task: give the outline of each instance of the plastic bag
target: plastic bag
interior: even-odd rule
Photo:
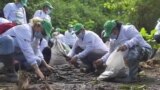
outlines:
[[[70,50],[69,46],[63,44],[59,41],[56,39],[54,39],[54,44],[52,48],[51,49],[51,59],[49,63],[49,65],[54,66],[54,65],[58,65],[67,64],[66,57],[65,59],[64,54],[67,55],[67,54]]]
[[[108,58],[106,62],[107,68],[106,66],[106,70],[96,79],[101,80],[106,79],[113,78],[117,76],[121,73],[122,75],[122,73],[126,73],[127,67],[125,66],[124,59],[123,60],[124,53],[120,51],[117,51],[117,49],[112,53],[111,54]]]

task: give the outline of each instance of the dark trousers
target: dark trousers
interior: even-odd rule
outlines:
[[[129,68],[129,73],[128,77],[131,79],[137,78],[137,75],[139,66],[139,62],[144,60],[145,61],[149,58],[151,50],[152,49],[148,48],[137,46],[133,46],[133,47],[129,49],[128,53],[125,58],[126,61],[127,59],[127,64]]]
[[[155,39],[157,43],[160,43],[160,34],[156,34],[154,37],[154,39]]]
[[[90,68],[92,72],[93,71],[96,69],[93,67],[93,62],[98,59],[99,59],[104,55],[108,52],[107,51],[99,50],[95,50],[97,51],[93,51],[89,53],[88,52],[88,56],[87,54],[84,58],[80,58],[81,61],[88,66],[89,70]],[[76,55],[77,54],[83,51],[83,49],[79,47],[78,46],[75,50]]]

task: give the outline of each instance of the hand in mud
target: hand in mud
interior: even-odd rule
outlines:
[[[40,69],[37,64],[33,64],[32,66],[34,69],[36,74],[43,80],[45,79],[45,77]]]
[[[54,71],[54,68],[51,66],[47,64],[46,67],[48,70],[53,71]]]
[[[77,56],[73,56],[70,61],[71,64],[76,65],[77,65],[77,61],[78,57]]]
[[[127,50],[127,46],[125,45],[123,45],[119,47],[117,51],[123,51]]]
[[[65,57],[67,61],[70,61],[71,59],[71,57],[67,56]]]
[[[103,61],[100,59],[97,60],[93,62],[93,66],[96,68],[103,65]]]
[[[36,69],[38,70],[35,70],[36,74],[42,79],[40,80],[45,80],[45,76],[43,74],[40,69]]]

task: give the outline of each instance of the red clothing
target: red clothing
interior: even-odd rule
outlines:
[[[17,25],[14,23],[2,23],[4,24],[0,24],[0,34],[4,33],[4,32],[13,27]]]

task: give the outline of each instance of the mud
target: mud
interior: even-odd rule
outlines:
[[[97,75],[96,75],[92,73],[87,74],[85,73],[81,73],[80,70],[69,65],[60,65],[58,66],[54,66],[55,71],[48,73],[50,72],[45,72],[45,73],[47,76],[47,80],[46,82],[50,85],[48,86],[54,90],[160,90],[160,65],[151,66],[153,67],[151,68],[143,68],[144,72],[141,73],[144,75],[141,75],[138,81],[134,83],[128,84],[114,82],[98,81],[96,79]],[[29,72],[30,84],[28,88],[24,90],[51,90],[51,89],[47,89],[47,86],[46,86],[44,81],[38,79],[34,74],[30,73]],[[16,89],[17,84],[13,83],[7,83],[0,80],[0,90],[18,90]]]

